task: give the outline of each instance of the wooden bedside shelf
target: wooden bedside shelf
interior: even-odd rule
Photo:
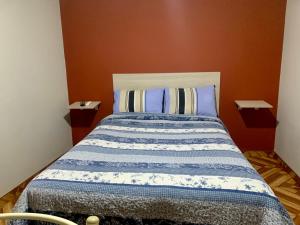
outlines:
[[[69,104],[69,109],[73,109],[88,110],[93,109],[98,110],[99,106],[101,103],[101,101],[86,101],[86,105],[84,106],[80,106],[80,101],[76,101],[78,102],[75,102],[70,105]]]
[[[273,108],[273,106],[265,101],[263,100],[235,100],[235,103],[239,110],[243,109],[247,109],[251,108],[256,109],[268,109]]]

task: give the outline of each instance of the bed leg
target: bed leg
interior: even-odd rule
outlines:
[[[99,218],[96,216],[89,216],[86,221],[86,225],[99,225]]]

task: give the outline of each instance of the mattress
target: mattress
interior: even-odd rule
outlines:
[[[220,119],[216,117],[138,113],[120,113],[108,116],[86,137],[39,175],[31,182],[22,194],[16,205],[14,210],[18,212],[38,212],[66,217],[78,223],[84,223],[84,218],[88,215],[98,215],[101,219],[101,224],[169,224],[246,225],[278,225],[293,224],[286,210],[281,204],[271,189],[246,159],[234,143]],[[14,223],[27,223],[24,221],[18,221]]]

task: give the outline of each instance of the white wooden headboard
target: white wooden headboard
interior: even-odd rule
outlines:
[[[113,86],[114,90],[121,89],[144,89],[149,88],[172,87],[197,87],[209,85],[215,85],[216,95],[217,109],[219,112],[219,106],[220,84],[220,72],[187,72],[185,73],[148,73],[126,74],[113,74]]]

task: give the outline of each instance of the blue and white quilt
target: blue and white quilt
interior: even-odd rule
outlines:
[[[246,159],[234,143],[219,118],[196,116],[135,113],[121,113],[109,116],[102,121],[91,133],[68,152],[35,178],[28,186],[17,203],[15,211],[43,212],[73,218],[78,222],[83,215],[97,215],[103,218],[102,224],[164,224],[251,225],[278,225],[293,224],[287,212],[269,187]]]

